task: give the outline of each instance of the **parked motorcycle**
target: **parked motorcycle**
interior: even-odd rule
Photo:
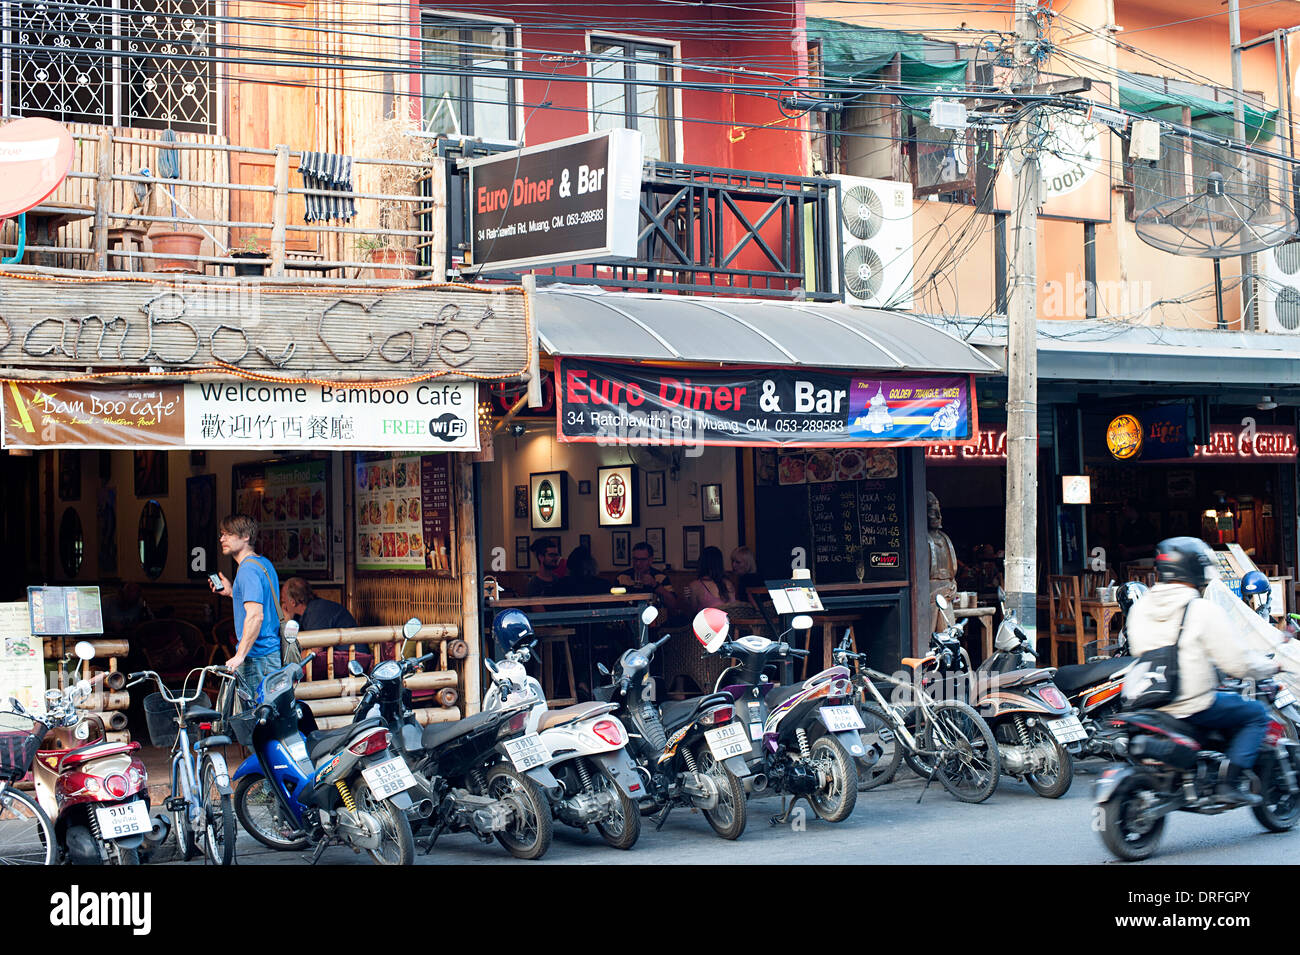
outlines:
[[[73,653],[63,659],[65,690],[48,690],[45,695],[47,714],[39,718],[48,728],[32,767],[37,800],[53,824],[62,859],[73,864],[92,865],[104,864],[139,865],[139,851],[155,826],[150,816],[146,767],[136,754],[141,744],[107,742],[103,722],[96,716],[78,711],[77,706],[92,695],[89,681],[74,681]],[[84,640],[75,644],[74,653],[83,662],[94,657],[94,647]]]
[[[530,706],[526,731],[537,736],[546,753],[545,765],[561,784],[550,801],[556,819],[585,832],[593,824],[607,844],[619,849],[630,849],[640,836],[641,818],[638,802],[646,794],[635,762],[626,750],[630,735],[615,714],[618,705],[610,702],[592,702],[550,711],[541,684],[528,675],[525,666],[537,641],[523,613],[510,610],[523,622],[510,630],[509,640],[498,640],[497,653],[505,652],[502,661],[484,660],[492,679],[484,701],[484,711],[515,705]]]
[[[1107,770],[1096,783],[1094,796],[1101,813],[1101,838],[1109,850],[1120,859],[1136,862],[1154,854],[1169,815],[1177,811],[1214,815],[1238,807],[1238,803],[1225,803],[1216,793],[1221,773],[1226,771],[1227,738],[1223,734],[1202,730],[1155,709],[1121,713],[1110,719],[1115,728],[1126,737],[1126,751],[1133,764]],[[1287,738],[1282,725],[1275,720],[1269,726],[1254,769],[1262,802],[1250,808],[1261,825],[1273,832],[1290,831],[1300,820],[1300,744]],[[1272,681],[1260,681],[1255,689],[1262,698],[1272,699],[1277,687]]]
[[[1005,606],[1005,595],[999,590],[1004,618],[994,643],[994,653],[973,673],[971,703],[994,732],[1004,774],[1024,780],[1035,793],[1046,798],[1059,798],[1071,787],[1073,776],[1070,748],[1089,738],[1068,700],[1053,681],[1056,669],[1037,666],[1035,654],[1013,612]],[[944,639],[954,648],[960,677],[968,676],[969,657],[960,644],[962,629],[954,625],[946,629]],[[942,594],[934,597],[946,621],[950,621],[948,603]]]
[[[749,727],[751,749],[747,759],[751,772],[764,776],[772,790],[790,798],[775,822],[786,823],[799,797],[807,799],[819,817],[829,822],[843,822],[853,811],[858,789],[855,759],[867,755],[858,732],[865,727],[853,704],[849,669],[837,664],[792,687],[780,687],[763,671],[794,656],[806,657],[809,652],[792,648],[787,642],[751,635],[729,642],[730,623],[724,611],[706,607],[693,620],[693,631],[708,653],[734,658],[740,665],[727,668],[719,677],[714,691],[730,694],[740,717]],[[809,616],[795,616],[790,632],[809,629],[813,623]]]
[[[345,845],[368,852],[376,863],[407,865],[413,860],[413,837],[406,811],[412,804],[408,791],[415,783],[405,760],[391,749],[392,735],[380,719],[367,719],[333,731],[318,731],[309,709],[294,698],[294,686],[315,654],[310,654],[299,663],[285,666],[264,678],[256,696],[256,705],[228,720],[238,741],[253,751],[235,771],[234,809],[242,825],[255,839],[273,849],[290,850],[314,846],[313,864],[329,845]]]
[[[414,801],[407,814],[416,828],[431,827],[421,841],[427,854],[443,833],[471,831],[486,844],[495,838],[517,858],[538,859],[549,849],[552,837],[552,817],[546,793],[559,790],[559,782],[545,766],[551,755],[535,732],[527,728],[532,701],[505,704],[501,697],[515,689],[504,679],[494,690],[499,706],[453,722],[421,726],[414,717],[403,679],[435,656],[431,653],[422,657],[381,662],[372,669],[354,720],[380,719],[393,735],[394,745],[407,757],[415,784],[411,790]],[[414,617],[403,626],[404,637],[411,640],[423,625]],[[353,660],[349,667],[352,676],[362,676],[361,667]]]
[[[642,614],[639,647],[625,651],[619,658],[617,679],[602,663],[597,666],[610,683],[595,690],[598,698],[618,705],[617,715],[631,728],[628,750],[645,782],[643,810],[656,816],[656,826],[661,829],[673,807],[699,808],[714,831],[724,839],[735,840],[746,827],[746,780],[752,778],[745,757],[751,752],[751,742],[744,724],[736,718],[732,698],[723,692],[656,705],[648,672],[655,653],[671,639],[671,634],[655,642],[648,642],[648,627],[657,618],[658,609],[650,606]],[[750,786],[759,790],[767,784],[765,778]]]

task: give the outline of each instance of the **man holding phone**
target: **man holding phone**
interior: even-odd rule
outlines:
[[[233,585],[221,572],[209,576],[212,591],[232,598],[235,632],[238,643],[235,654],[225,663],[228,667],[238,670],[250,689],[255,691],[265,676],[281,666],[280,644],[279,579],[271,562],[254,551],[258,528],[255,519],[243,514],[226,516],[219,524],[219,539],[223,555],[232,557],[238,565]]]

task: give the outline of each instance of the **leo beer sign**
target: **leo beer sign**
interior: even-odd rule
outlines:
[[[630,466],[598,468],[599,525],[603,527],[638,527],[638,513],[639,495],[636,480],[636,470]]]
[[[471,256],[473,264],[485,271],[634,257],[636,252],[642,158],[642,135],[635,130],[619,129],[495,155],[470,162]]]

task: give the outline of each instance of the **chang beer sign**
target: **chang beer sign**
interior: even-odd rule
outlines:
[[[568,525],[568,499],[567,488],[568,484],[567,471],[530,474],[531,528],[535,531],[559,531],[566,530]]]
[[[642,165],[642,134],[634,130],[617,129],[495,155],[470,162],[471,196],[471,261],[481,272],[635,257],[637,245]]]

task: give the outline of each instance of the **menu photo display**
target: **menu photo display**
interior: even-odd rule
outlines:
[[[357,568],[361,570],[427,570],[449,574],[452,568],[450,465],[446,454],[396,453],[374,453],[359,456],[355,469],[356,546]]]

